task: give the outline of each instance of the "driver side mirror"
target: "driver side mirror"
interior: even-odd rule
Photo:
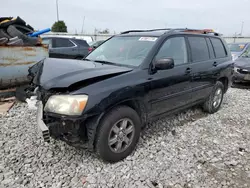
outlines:
[[[166,58],[162,59],[159,59],[155,61],[155,69],[158,70],[163,70],[172,69],[174,66],[174,60],[171,58]]]

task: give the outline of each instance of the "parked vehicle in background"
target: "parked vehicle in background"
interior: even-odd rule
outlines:
[[[49,57],[53,58],[57,58],[76,59],[83,59],[89,52],[89,46],[85,40],[68,38],[54,37],[45,37],[41,40],[43,40],[43,44],[48,44],[49,46]]]
[[[95,49],[102,44],[105,40],[98,40],[100,41],[96,41],[89,43],[90,47],[90,51],[94,50]]]
[[[228,45],[232,55],[233,60],[235,60],[245,52],[246,50],[250,50],[250,43],[232,43],[228,44]]]
[[[141,130],[148,122],[196,105],[202,105],[204,110],[209,113],[214,113],[219,110],[225,93],[230,85],[233,72],[233,63],[229,49],[222,38],[216,33],[206,30],[180,29],[156,29],[154,30],[147,30],[127,31],[113,37],[97,48],[82,61],[70,60],[46,59],[30,69],[30,73],[37,72],[33,84],[38,86],[37,93],[39,104],[37,119],[39,128],[45,141],[49,141],[51,136],[56,139],[60,139],[74,146],[80,146],[95,150],[104,161],[116,162],[125,158],[134,150],[139,139]],[[55,71],[59,64],[61,71]]]
[[[233,82],[250,82],[250,48],[247,49],[249,50],[245,50],[245,51],[239,58],[235,60],[234,69]]]
[[[76,39],[85,40],[88,44],[94,41],[92,36],[77,35],[77,34],[75,35],[71,35],[67,33],[63,33],[59,32],[61,33],[51,32],[50,33],[42,35],[40,36],[48,38],[46,37],[56,37],[67,38]]]

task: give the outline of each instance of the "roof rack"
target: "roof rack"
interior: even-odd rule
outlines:
[[[214,34],[215,36],[219,36],[220,34],[216,32],[215,32],[211,29],[198,29],[182,28],[161,28],[163,29],[159,29],[143,30],[130,30],[119,33],[121,34],[125,34],[133,32],[144,32],[161,31],[167,31],[164,33],[171,32],[176,32],[174,31],[181,32],[197,33],[199,34]]]
[[[171,30],[171,28],[159,28],[161,29],[157,29],[143,30],[130,30],[119,33],[121,34],[125,34],[133,32],[147,32],[158,31]]]
[[[181,32],[197,33],[198,34],[214,34],[215,36],[219,36],[220,34],[216,32],[215,33],[213,29],[198,29],[182,28],[173,28],[175,29],[171,29],[170,32],[176,31]]]

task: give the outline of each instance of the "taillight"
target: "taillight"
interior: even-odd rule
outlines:
[[[89,53],[92,52],[93,48],[89,47],[88,50]]]

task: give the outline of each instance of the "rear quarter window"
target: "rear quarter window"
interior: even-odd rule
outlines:
[[[192,36],[193,37],[188,37],[189,44],[190,44],[192,60],[194,62],[205,61],[210,59],[209,55],[209,51],[208,48],[207,43],[204,37],[200,37]]]
[[[211,60],[212,59],[216,58],[215,57],[214,50],[211,42],[209,38],[206,38],[206,40],[208,47]]]
[[[227,56],[227,53],[225,49],[224,45],[220,39],[216,38],[210,38],[211,42],[213,46],[216,58],[222,58]]]
[[[84,40],[75,40],[76,43],[80,45],[85,47],[89,47],[88,43]]]
[[[53,40],[53,47],[56,48],[69,47],[73,47],[74,45],[69,39],[55,38]]]

